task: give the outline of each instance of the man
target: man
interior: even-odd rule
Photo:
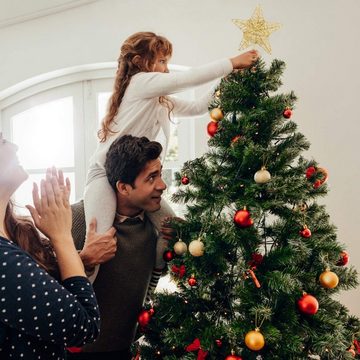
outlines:
[[[106,255],[110,260],[102,264],[93,286],[99,303],[101,319],[100,336],[95,343],[83,347],[81,353],[72,353],[68,359],[131,359],[130,347],[134,339],[137,323],[137,318],[141,310],[149,286],[155,263],[157,235],[154,227],[147,217],[145,212],[153,212],[159,210],[162,193],[167,188],[161,176],[162,166],[159,158],[162,148],[158,142],[150,141],[144,137],[140,138],[126,135],[117,139],[111,146],[106,157],[105,168],[109,182],[115,191],[117,199],[117,213],[114,225],[116,229],[117,243],[117,251],[113,253],[114,245],[111,241],[111,229],[105,237],[104,244],[110,249]],[[94,252],[88,250],[92,245],[97,246],[95,241],[87,241],[84,249],[79,253],[86,267],[96,265],[90,259],[94,259]],[[105,251],[99,251],[95,256],[100,256]],[[73,208],[75,212],[80,209]]]

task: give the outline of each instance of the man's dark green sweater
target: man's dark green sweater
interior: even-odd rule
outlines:
[[[145,214],[144,220],[137,218],[129,218],[119,224],[114,224],[117,230],[117,249],[115,257],[100,266],[99,272],[93,285],[100,309],[101,322],[100,327],[100,335],[96,342],[83,347],[83,352],[100,352],[117,351],[129,348],[134,339],[137,323],[137,317],[141,310],[155,263],[157,238],[154,227]]]

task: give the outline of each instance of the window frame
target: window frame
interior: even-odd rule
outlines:
[[[77,199],[82,197],[90,158],[95,150],[97,143],[96,132],[98,128],[97,109],[97,93],[111,91],[117,66],[116,62],[85,65],[58,70],[38,76],[20,83],[0,92],[0,131],[11,141],[13,137],[11,131],[11,117],[34,106],[66,96],[74,96],[74,119],[78,120],[74,122],[74,168],[64,168],[63,171],[70,171],[75,173],[75,182],[73,186]],[[194,121],[190,119],[180,119],[176,122],[184,126],[178,126],[179,146],[179,157],[177,161],[166,162],[164,169],[170,169],[171,176],[180,168],[185,161],[195,156],[195,148]],[[170,71],[184,71],[189,67],[174,65],[169,65]],[[29,173],[35,174],[44,171],[44,169],[30,169]],[[189,90],[187,98],[194,99],[195,90]]]

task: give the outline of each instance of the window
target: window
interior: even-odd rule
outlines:
[[[88,161],[95,149],[97,142],[96,131],[106,111],[108,99],[112,91],[114,67],[108,65],[101,69],[77,71],[40,82],[36,82],[31,86],[6,98],[4,102],[0,96],[0,127],[5,137],[19,146],[18,156],[22,165],[30,175],[28,180],[21,186],[15,195],[15,202],[21,206],[32,203],[31,194],[32,182],[38,182],[44,175],[47,167],[54,166],[63,169],[65,175],[69,177],[72,184],[71,202],[82,198],[88,165]],[[163,176],[168,186],[167,197],[175,190],[172,184],[175,171],[179,170],[184,162],[194,156],[192,151],[193,147],[189,146],[189,140],[192,133],[193,122],[189,119],[173,119],[171,126],[171,137],[168,152],[164,165]],[[178,95],[184,98],[190,99],[194,96],[193,91],[188,91]],[[182,71],[177,68],[171,71]],[[20,212],[28,212],[24,208]]]

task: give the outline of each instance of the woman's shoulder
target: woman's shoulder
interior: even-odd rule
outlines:
[[[32,259],[27,253],[15,244],[7,239],[3,237],[0,236],[0,259],[18,257],[16,258],[22,257],[20,258]]]

